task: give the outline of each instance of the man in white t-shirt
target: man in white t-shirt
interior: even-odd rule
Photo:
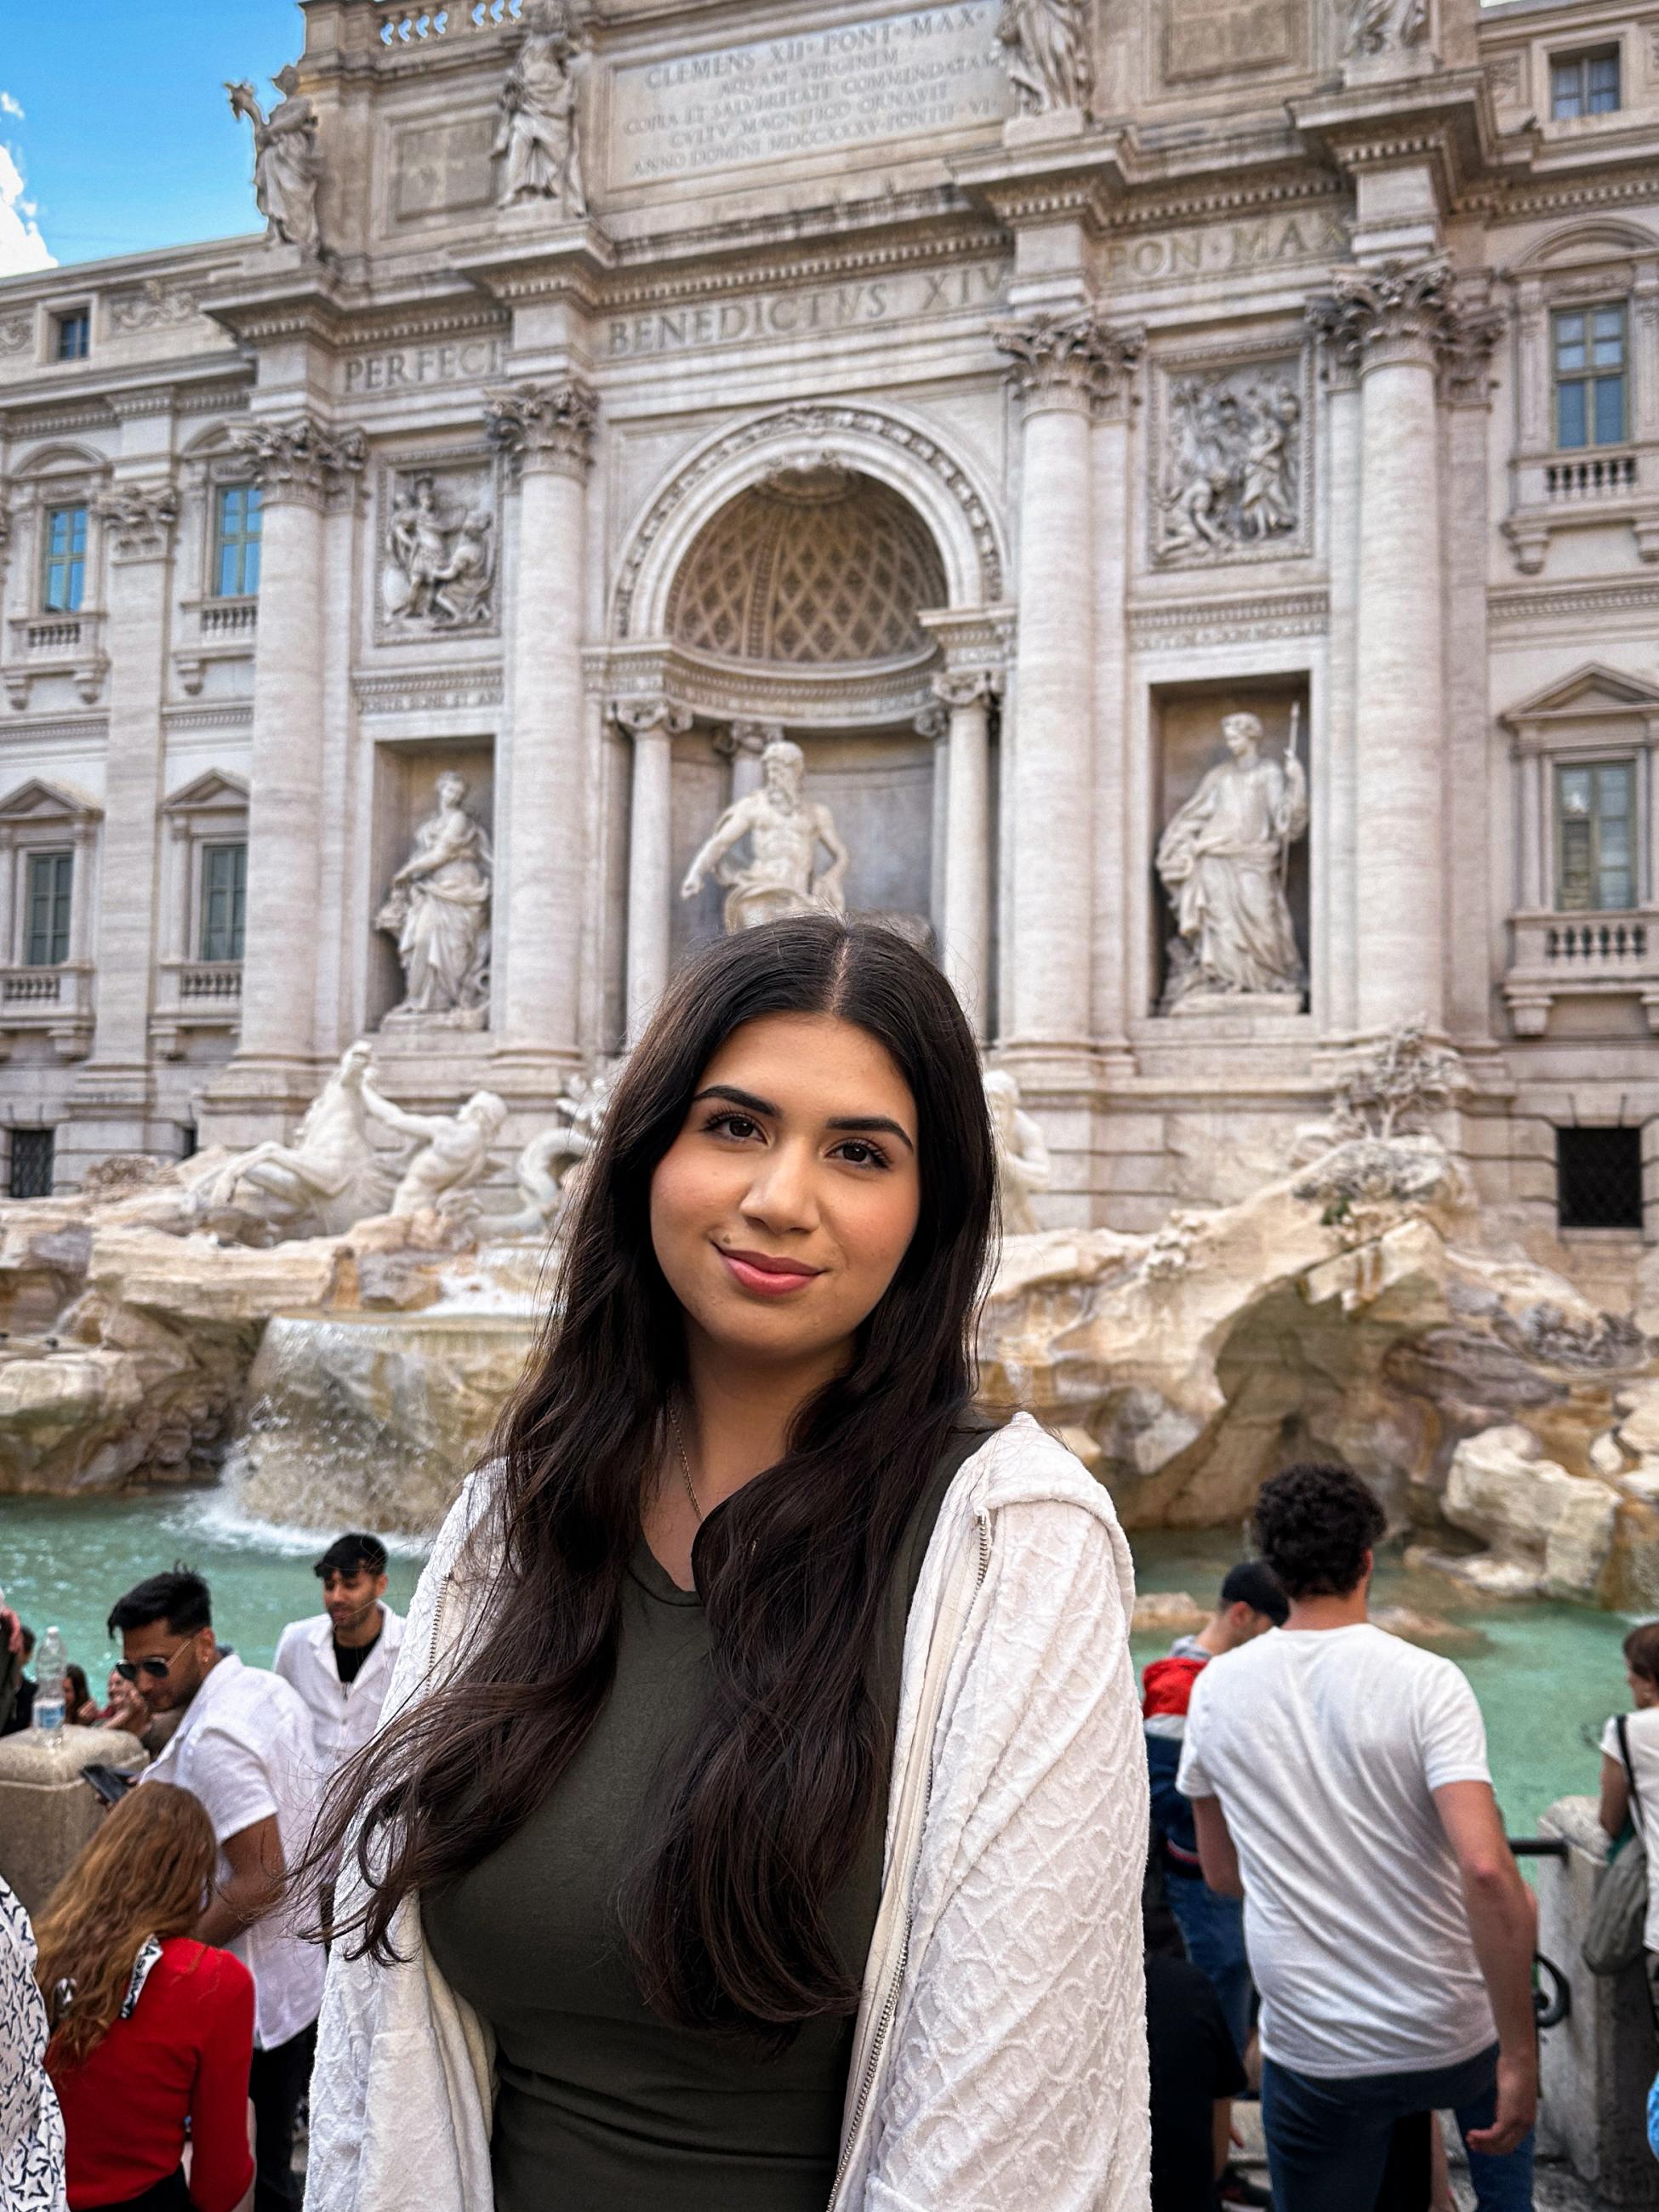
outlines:
[[[1468,1681],[1454,1665],[1371,1627],[1365,1615],[1373,1550],[1386,1525],[1370,1491],[1346,1468],[1301,1465],[1265,1485],[1254,1518],[1257,1546],[1291,1602],[1286,1624],[1207,1666],[1194,1683],[1177,1785],[1192,1801],[1204,1878],[1212,1889],[1244,1897],[1246,1949],[1261,2000],[1263,2121],[1277,2212],[1330,2212],[1375,2203],[1397,2121],[1446,2108],[1456,2112],[1483,2212],[1526,2212],[1531,2204],[1531,2131],[1537,2103],[1537,2055],[1530,1981],[1535,1916],[1510,1854],[1491,1785],[1481,1716]]]
[[[387,1554],[384,1544],[373,1534],[355,1531],[337,1538],[315,1563],[313,1571],[322,1584],[325,1609],[322,1614],[289,1624],[282,1632],[273,1663],[275,1672],[294,1687],[310,1713],[319,1771],[325,1781],[372,1737],[377,1727],[403,1634],[403,1618],[386,1601]]]
[[[1607,1835],[1616,1841],[1628,1816],[1632,1820],[1645,1846],[1650,1888],[1644,1940],[1650,1987],[1659,2007],[1659,1621],[1648,1621],[1629,1632],[1622,1648],[1634,1711],[1609,1717],[1602,1735],[1600,1819]]]
[[[195,1794],[210,1814],[220,1850],[214,1888],[191,1933],[199,1942],[234,1951],[252,1972],[256,1995],[255,2037],[250,2087],[256,2123],[255,2212],[287,2212],[300,2201],[291,2167],[299,2106],[309,2079],[325,1970],[323,1949],[300,1938],[303,1906],[284,1901],[283,1880],[307,1850],[319,1790],[309,1718],[295,1691],[274,1674],[219,1650],[212,1627],[210,1591],[199,1575],[179,1568],[146,1579],[120,1598],[109,1616],[109,1632],[122,1634],[121,1676],[137,1688],[148,1714],[179,1713],[179,1725],[142,1780],[168,1782]]]

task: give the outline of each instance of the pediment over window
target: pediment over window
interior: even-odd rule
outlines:
[[[101,818],[102,811],[90,795],[70,785],[31,778],[0,800],[0,824],[13,830],[60,823],[66,827],[94,823]]]
[[[1595,729],[1622,723],[1627,738],[1636,724],[1644,734],[1659,731],[1659,688],[1643,678],[1597,663],[1589,663],[1503,712],[1500,720],[1521,739],[1536,742],[1553,738],[1558,742],[1579,732],[1592,735]]]
[[[1516,275],[1541,273],[1582,264],[1597,264],[1624,257],[1635,257],[1659,252],[1659,234],[1635,223],[1613,218],[1587,223],[1578,223],[1546,238],[1517,259],[1510,273]]]
[[[246,812],[248,804],[248,787],[244,780],[219,769],[210,769],[163,800],[161,811],[169,817],[213,815],[239,816]]]

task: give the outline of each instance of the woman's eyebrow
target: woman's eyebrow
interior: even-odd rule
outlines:
[[[782,1119],[781,1109],[775,1104],[734,1085],[713,1085],[696,1093],[691,1102],[692,1106],[708,1100],[720,1100],[749,1113],[774,1120]],[[823,1126],[836,1132],[869,1133],[879,1132],[892,1135],[915,1153],[914,1141],[901,1124],[889,1117],[872,1115],[837,1116],[829,1119]]]
[[[826,1122],[825,1127],[832,1130],[845,1132],[869,1133],[882,1132],[896,1137],[914,1154],[915,1146],[908,1134],[900,1124],[889,1117],[876,1115],[836,1116]]]

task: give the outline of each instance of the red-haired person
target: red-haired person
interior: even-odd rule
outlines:
[[[70,2212],[234,2212],[254,2179],[246,2118],[254,2014],[253,1979],[239,1960],[190,1937],[210,1886],[218,1850],[206,1811],[190,1792],[158,1783],[123,1798],[52,1895],[39,1920],[37,1973],[52,2027],[46,2063],[64,2115]],[[191,2159],[187,2179],[183,2168],[187,2123]]]

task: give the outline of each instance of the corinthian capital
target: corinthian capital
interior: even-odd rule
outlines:
[[[179,512],[178,491],[170,479],[157,481],[119,483],[100,495],[94,502],[94,511],[104,526],[114,557],[123,562],[165,557],[169,549],[172,530]]]
[[[584,384],[574,380],[553,386],[527,383],[487,395],[484,405],[484,428],[489,441],[506,454],[515,471],[546,470],[580,477],[589,465],[599,408],[597,395]]]
[[[360,428],[337,429],[303,415],[283,421],[261,421],[237,426],[229,434],[232,449],[248,464],[268,506],[285,501],[323,507],[343,496],[361,477],[367,458],[366,438]]]
[[[1091,307],[1066,315],[1040,313],[1021,322],[1006,322],[992,326],[993,343],[1011,358],[1012,380],[1028,407],[1066,407],[1103,413],[1121,405],[1127,392],[1130,375],[1144,349],[1145,333],[1139,327],[1114,328]]]
[[[930,686],[936,699],[950,708],[965,708],[1001,697],[1005,686],[1005,674],[1000,669],[988,667],[945,671],[933,676]]]
[[[1452,313],[1452,273],[1449,263],[1438,258],[1415,263],[1391,260],[1373,270],[1340,274],[1331,292],[1311,299],[1305,310],[1308,322],[1328,344],[1340,368],[1360,369],[1385,362],[1407,360],[1433,363],[1443,347]]]

